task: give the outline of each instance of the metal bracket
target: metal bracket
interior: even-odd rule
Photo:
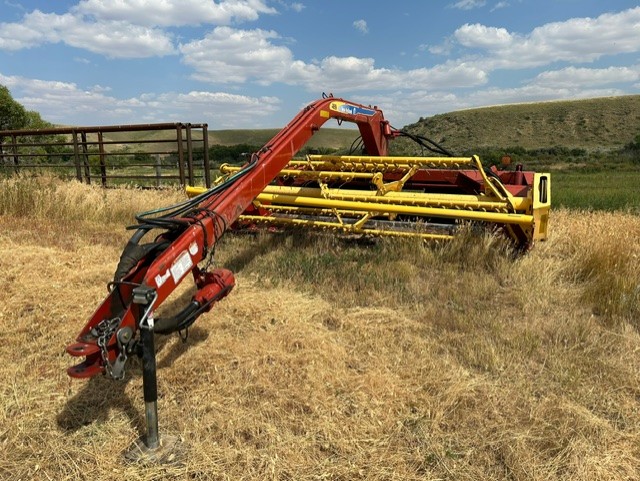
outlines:
[[[132,293],[133,295],[133,303],[141,305],[146,305],[147,307],[139,321],[139,328],[146,330],[153,331],[154,326],[154,322],[152,310],[155,302],[158,297],[157,291],[153,288],[141,285],[133,289]]]

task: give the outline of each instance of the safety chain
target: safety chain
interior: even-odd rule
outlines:
[[[120,317],[115,317],[111,319],[105,319],[98,324],[92,329],[91,333],[97,337],[97,345],[100,349],[101,353],[101,357],[107,374],[112,378],[116,380],[123,380],[125,372],[124,368],[127,358],[127,349],[125,343],[121,342],[120,335],[118,335],[118,339],[119,354],[112,365],[109,360],[108,343],[112,336],[116,332],[121,321]]]

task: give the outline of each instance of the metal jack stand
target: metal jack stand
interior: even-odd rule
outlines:
[[[161,438],[159,434],[158,423],[157,398],[157,375],[155,347],[153,325],[153,315],[148,307],[140,323],[140,340],[142,347],[143,381],[143,390],[144,394],[146,431],[145,435],[137,440],[124,454],[125,460],[131,463],[154,464],[166,464],[179,462],[182,452],[180,440],[177,436],[166,435]]]

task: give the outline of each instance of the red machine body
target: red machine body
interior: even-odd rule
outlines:
[[[232,272],[223,269],[207,272],[198,267],[228,227],[232,225],[251,203],[325,122],[331,118],[356,123],[360,131],[368,155],[383,156],[387,154],[388,142],[395,134],[379,109],[350,102],[338,98],[328,97],[311,103],[263,147],[231,182],[198,198],[188,209],[176,209],[179,215],[150,218],[142,221],[123,254],[108,295],[81,331],[75,342],[66,348],[71,356],[85,358],[82,362],[68,369],[68,375],[77,378],[86,378],[105,373],[115,378],[122,378],[127,357],[135,351],[136,335],[139,329],[148,329],[163,333],[176,331],[187,326],[231,290],[235,283]],[[179,317],[155,324],[153,313],[190,273],[193,277],[198,289],[191,303]],[[152,230],[166,226],[166,231],[155,238],[152,243],[140,244],[140,240]]]

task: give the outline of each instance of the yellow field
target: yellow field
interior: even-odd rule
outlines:
[[[226,479],[233,480],[631,480],[640,478],[640,218],[631,214],[553,211],[550,239],[522,257],[511,257],[500,241],[485,235],[471,235],[442,247],[384,240],[382,246],[345,245],[335,239],[247,237],[228,236],[218,250],[219,264],[236,268],[237,288],[192,327],[186,345],[176,336],[158,339],[160,432],[181,436],[183,451],[178,463],[159,466],[125,465],[122,454],[144,430],[141,369],[136,359],[130,364],[125,383],[102,378],[86,381],[70,380],[64,371],[73,361],[64,351],[105,295],[135,212],[181,199],[182,193],[100,189],[74,183],[26,179],[0,182],[0,480]],[[310,273],[283,262],[296,249],[323,260],[327,268]],[[369,249],[381,249],[379,263],[359,261]]]

